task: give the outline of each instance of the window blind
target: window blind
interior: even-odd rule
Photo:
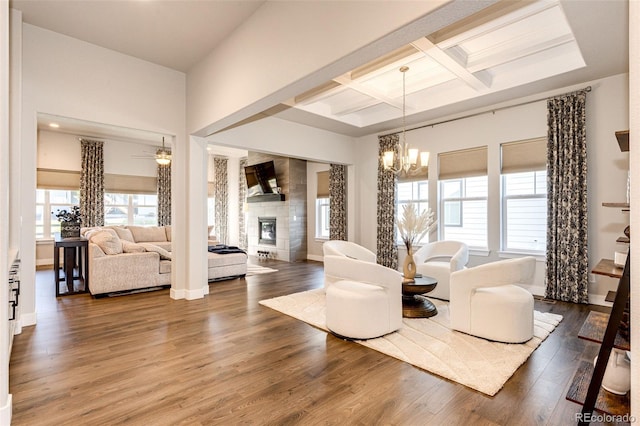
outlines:
[[[141,194],[157,194],[157,178],[148,176],[136,176],[112,174],[104,174],[104,191],[110,193]]]
[[[80,186],[80,171],[49,169],[37,168],[37,188],[40,189],[67,190],[79,190]]]
[[[547,150],[546,146],[547,142],[546,138],[537,138],[527,140],[511,142],[501,144],[501,174],[546,170]]]
[[[487,175],[487,154],[488,150],[487,146],[473,148],[455,151],[446,152],[438,154],[439,170],[439,180],[443,180],[470,177]]]
[[[330,171],[322,171],[317,173],[317,198],[328,198],[330,195]]]

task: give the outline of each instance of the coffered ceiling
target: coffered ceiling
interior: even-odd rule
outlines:
[[[295,97],[286,103],[292,107],[360,128],[401,117],[403,101],[401,66],[408,66],[406,73],[406,111],[409,115],[540,80],[584,67],[585,61],[560,4],[556,2],[539,1],[534,3],[520,2],[500,3],[469,20],[416,40],[410,44],[374,61],[335,78],[321,86]]]
[[[617,74],[628,72],[628,0],[525,0],[520,1],[500,1],[479,13],[432,34],[427,34],[411,43],[296,96],[255,117],[272,116],[355,137],[398,129],[402,124],[402,74],[398,71],[401,66],[409,66],[406,76],[406,124],[430,122],[479,110]],[[25,22],[181,71],[187,71],[247,20],[265,1],[246,1],[183,0],[179,1],[41,0],[10,0],[10,6],[22,10]]]

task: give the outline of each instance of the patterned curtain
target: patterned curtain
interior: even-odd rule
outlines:
[[[246,220],[246,214],[245,209],[249,205],[246,203],[247,191],[246,177],[244,169],[248,164],[248,158],[242,158],[239,165],[239,169],[240,174],[238,191],[239,195],[239,211],[238,215],[239,225],[239,247],[246,250],[248,247],[248,239],[245,218]]]
[[[171,225],[171,163],[164,165],[157,164],[157,192],[158,214],[158,226]]]
[[[378,161],[377,208],[377,263],[393,269],[398,269],[398,254],[396,242],[396,229],[395,225],[397,194],[396,193],[396,178],[395,174],[385,171],[381,160]],[[383,152],[393,150],[398,155],[398,146],[399,136],[395,134],[393,135],[379,136],[379,158],[382,158]]]
[[[82,166],[80,180],[80,211],[82,219],[82,226],[87,227],[100,226],[104,226],[104,171],[103,148],[103,142],[90,140],[81,139],[81,160]]]
[[[330,208],[329,228],[330,236],[330,240],[347,240],[347,168],[345,165],[331,164],[329,176]]]
[[[587,169],[585,115],[586,93],[583,91],[564,95],[548,100],[547,183],[547,213],[546,298],[577,303],[588,303],[588,279],[587,230]]]
[[[220,157],[214,157],[214,167],[215,179],[214,186],[215,208],[215,230],[218,241],[223,244],[228,244],[228,194],[227,159]]]

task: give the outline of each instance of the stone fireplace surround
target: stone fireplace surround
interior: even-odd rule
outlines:
[[[271,254],[270,258],[291,262],[305,260],[307,256],[307,231],[307,201],[306,161],[253,152],[249,152],[248,165],[251,165],[271,160],[275,163],[277,182],[285,201],[280,197],[266,197],[262,199],[256,198],[247,203],[246,222],[246,229],[249,255],[257,256],[258,251],[265,251]],[[259,218],[270,218],[276,218],[276,245],[261,244],[259,240]]]

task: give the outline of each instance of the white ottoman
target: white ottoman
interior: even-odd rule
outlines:
[[[509,343],[520,343],[528,341],[533,337],[534,323],[534,300],[532,294],[526,290],[516,285],[503,285],[505,286],[477,288],[471,300],[471,316],[470,320],[472,329],[470,333],[477,336],[492,340]]]
[[[326,289],[326,324],[328,329],[338,336],[353,339],[366,339],[378,337],[396,330],[401,327],[401,315],[399,321],[391,317],[387,292],[382,287],[353,281],[343,280],[333,284]]]

